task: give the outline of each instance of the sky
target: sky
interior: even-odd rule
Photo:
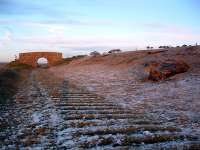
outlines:
[[[176,46],[176,45],[200,43],[200,17],[199,12],[200,4],[200,0],[0,0],[0,61],[10,61],[14,59],[14,56],[21,52],[42,51],[55,51],[62,52],[65,57],[81,54],[87,54],[95,50],[102,52],[115,48],[119,48],[123,50],[135,50],[142,49],[149,45],[155,47],[162,45],[169,45]]]

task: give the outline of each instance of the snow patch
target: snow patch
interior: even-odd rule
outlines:
[[[32,118],[34,123],[39,123],[41,120],[42,114],[38,112],[36,112],[32,114]]]

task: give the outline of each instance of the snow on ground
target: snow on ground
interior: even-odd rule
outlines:
[[[82,60],[77,60],[68,65],[65,65],[47,70],[39,69],[33,70],[27,80],[23,83],[15,97],[15,105],[4,108],[9,110],[0,109],[1,119],[5,127],[12,127],[0,132],[0,138],[5,140],[0,141],[0,145],[1,149],[60,149],[70,149],[86,148],[97,149],[115,149],[115,146],[126,148],[132,146],[136,149],[176,149],[178,147],[184,149],[189,146],[199,146],[199,140],[196,136],[200,137],[200,113],[199,109],[200,105],[200,70],[198,57],[199,53],[179,51],[170,52],[153,55],[146,52],[127,54],[112,55],[107,57],[85,58]],[[148,61],[162,60],[167,57],[172,58],[176,54],[181,55],[190,66],[189,72],[177,75],[165,81],[155,82],[144,80],[148,75],[145,71],[144,64]]]
[[[24,81],[23,85],[16,95],[14,106],[14,108],[7,107],[11,111],[7,111],[8,117],[8,125],[12,125],[12,128],[4,131],[6,132],[5,138],[2,134],[0,134],[3,138],[2,137],[3,147],[0,142],[1,149],[16,149],[17,147],[20,149],[47,149],[52,146],[50,144],[56,143],[58,139],[57,138],[57,129],[59,125],[62,125],[62,119],[59,114],[59,110],[56,109],[54,103],[49,95],[47,90],[43,86],[36,78],[36,73],[38,72],[33,71],[30,75],[29,81]],[[3,117],[2,120],[5,121],[6,116],[0,111],[0,113]],[[14,121],[14,125],[10,124]],[[4,138],[6,139],[3,141]]]
[[[128,56],[124,54],[109,56],[107,59],[103,57],[97,58],[85,58],[82,60],[76,60],[68,65],[64,65],[60,67],[50,69],[56,76],[67,79],[73,84],[87,88],[88,90],[104,97],[109,101],[112,101],[126,107],[132,108],[134,111],[145,112],[161,120],[167,120],[169,124],[174,124],[183,127],[187,131],[189,130],[198,133],[200,125],[200,100],[199,102],[200,94],[200,76],[199,59],[200,53],[199,49],[195,51],[189,50],[191,51],[179,49],[177,50],[173,50],[166,52],[153,55],[147,55],[145,51],[141,54],[136,54],[132,53]],[[157,82],[143,81],[143,78],[147,76],[144,67],[144,63],[151,61],[158,61],[165,59],[180,59],[185,61],[191,66],[189,72],[177,75],[165,81]],[[134,58],[132,62],[128,63],[131,58]]]

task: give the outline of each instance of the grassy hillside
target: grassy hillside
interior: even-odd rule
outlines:
[[[17,88],[16,82],[19,78],[19,73],[17,71],[10,69],[4,69],[6,70],[1,70],[0,75],[0,103],[6,103],[8,99],[12,99],[11,98],[14,94]]]
[[[78,59],[73,60],[70,62],[70,66],[91,65],[99,64],[104,65],[115,66],[119,67],[120,66],[129,66],[138,65],[138,64],[147,62],[152,61],[159,61],[163,60],[172,59],[184,60],[188,62],[189,64],[193,65],[199,60],[197,59],[193,59],[198,57],[200,49],[200,46],[190,46],[186,47],[173,48],[165,49],[149,50],[133,51],[125,52],[114,54],[105,55],[101,55],[94,57],[86,57],[76,60]]]
[[[4,68],[6,64],[4,63],[0,63],[0,70]]]
[[[18,65],[11,63],[9,64],[1,64],[0,67],[0,104],[8,103],[12,101],[12,98],[16,92],[18,87],[18,84],[23,80],[24,72],[25,69],[29,69],[29,66],[23,65]]]

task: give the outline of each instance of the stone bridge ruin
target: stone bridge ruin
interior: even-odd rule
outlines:
[[[56,52],[30,52],[26,53],[20,53],[19,56],[19,60],[18,58],[19,63],[24,64],[30,65],[31,66],[35,68],[38,67],[38,59],[43,58],[47,59],[48,63],[48,67],[53,66],[57,64],[63,60],[63,56],[62,53]]]

